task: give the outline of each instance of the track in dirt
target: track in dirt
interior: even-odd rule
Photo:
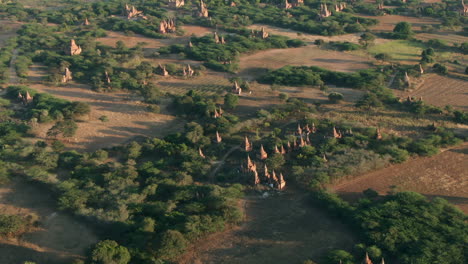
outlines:
[[[463,145],[449,149],[437,155],[430,157],[415,158],[402,164],[394,165],[384,169],[371,172],[353,179],[343,181],[343,183],[333,186],[333,190],[342,196],[347,199],[354,200],[362,196],[362,191],[371,188],[377,191],[381,194],[385,194],[393,190],[400,191],[413,191],[421,193],[429,197],[441,197],[456,205],[468,214],[468,143],[464,143]]]
[[[98,240],[95,234],[81,223],[69,216],[56,211],[54,199],[49,191],[42,190],[38,187],[32,184],[16,178],[11,184],[0,186],[0,214],[20,215],[25,216],[33,213],[39,216],[39,226],[31,232],[23,234],[19,239],[12,239],[4,238],[0,239],[0,263],[5,264],[17,264],[26,261],[32,261],[42,264],[70,263],[72,259],[81,258],[85,255],[87,249]]]
[[[287,190],[279,195],[262,198],[260,194],[247,196],[244,201],[244,207],[246,215],[245,223],[239,227],[219,234],[212,235],[201,241],[177,263],[182,264],[216,264],[220,263],[227,264],[267,264],[271,263],[280,264],[290,264],[301,263],[308,258],[317,261],[330,249],[339,248],[346,249],[355,242],[353,236],[340,222],[325,215],[322,211],[311,206],[306,193],[298,190]]]

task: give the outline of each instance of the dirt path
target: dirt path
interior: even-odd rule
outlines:
[[[215,175],[224,164],[226,159],[236,150],[240,149],[240,147],[238,146],[233,146],[221,159],[220,161],[216,161],[216,163],[219,165],[209,174],[209,178],[212,182],[213,180]]]
[[[97,238],[92,231],[83,224],[69,216],[57,211],[55,207],[55,202],[49,191],[42,190],[38,187],[32,184],[16,178],[12,183],[0,187],[0,214],[26,215],[35,214],[39,217],[39,226],[31,232],[24,234],[19,239],[5,238],[0,239],[0,263],[5,264],[17,264],[26,261],[33,261],[39,263],[57,264],[62,263],[70,263],[71,259],[82,258],[85,254],[88,247],[97,242]]]
[[[15,65],[18,54],[18,49],[14,49],[13,54],[12,52],[12,57],[10,61],[9,70],[9,83],[12,84],[18,84],[18,78]]]
[[[456,205],[468,214],[468,143],[465,143],[460,146],[449,149],[437,155],[430,157],[415,158],[402,164],[394,165],[384,169],[368,173],[358,177],[333,186],[333,190],[341,195],[345,198],[353,200],[362,197],[362,191],[371,188],[382,194],[385,194],[392,190],[402,191],[406,190],[419,192],[430,197],[441,197],[446,199]]]
[[[244,205],[246,216],[245,223],[241,226],[232,230],[210,236],[197,243],[195,247],[177,263],[182,264],[268,264],[272,263],[279,264],[299,264],[308,258],[317,262],[327,251],[333,248],[341,248],[346,249],[355,242],[349,231],[340,223],[330,218],[318,209],[312,207],[307,198],[307,194],[298,190],[287,190],[279,195],[262,198],[260,194],[247,196],[244,201]]]

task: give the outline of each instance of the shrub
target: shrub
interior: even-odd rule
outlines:
[[[343,100],[344,97],[343,96],[341,93],[333,92],[328,95],[329,102],[330,101],[332,103],[337,103]]]

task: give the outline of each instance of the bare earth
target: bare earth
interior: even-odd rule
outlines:
[[[58,87],[46,85],[37,82],[34,84],[30,84],[31,88],[35,89],[41,92],[47,92],[57,97],[73,101],[79,101],[88,103],[91,107],[91,112],[84,122],[78,122],[78,130],[75,136],[69,140],[67,145],[72,148],[79,149],[95,150],[100,148],[113,146],[123,143],[136,136],[163,136],[169,133],[180,130],[183,126],[183,122],[168,114],[165,109],[165,105],[162,105],[160,114],[151,113],[146,110],[147,104],[143,103],[139,97],[126,92],[106,93],[97,93],[93,91],[85,85],[73,83]],[[51,124],[42,125],[35,129],[39,139],[45,139],[47,131],[51,126]],[[30,74],[31,78],[33,79],[43,75],[42,69],[37,69],[37,64]],[[109,122],[102,122],[98,118],[102,116],[108,116]]]
[[[441,197],[456,205],[466,213],[468,213],[468,143],[464,143],[463,145],[449,149],[437,155],[430,157],[416,158],[402,164],[394,165],[384,169],[368,173],[353,179],[345,181],[332,187],[333,190],[344,197],[350,199],[355,199],[362,196],[362,191],[371,188],[377,191],[381,194],[385,194],[394,189],[398,191],[408,190],[418,192],[430,197]]]
[[[349,72],[357,71],[362,69],[366,69],[370,67],[369,62],[371,58],[367,60],[361,56],[358,56],[342,52],[326,50],[321,49],[315,46],[305,46],[300,48],[280,49],[273,49],[262,51],[249,55],[243,55],[240,59],[240,69],[239,74],[244,77],[249,77],[258,76],[267,71],[265,69],[277,69],[287,65],[298,66],[317,66],[336,71]]]
[[[262,199],[260,195],[251,195],[245,198],[244,205],[246,216],[245,223],[238,228],[210,236],[200,242],[179,260],[178,264],[236,264],[240,263],[245,264],[298,264],[307,259],[318,261],[328,250],[336,248],[346,248],[353,244],[354,239],[351,233],[336,219],[330,218],[318,209],[312,207],[305,194],[297,190],[287,190],[282,194]]]
[[[412,91],[396,91],[398,96],[402,97],[413,96],[418,98],[422,97],[424,101],[430,104],[442,107],[449,105],[461,110],[468,111],[468,82],[461,79],[442,76],[435,74],[428,74],[423,76],[423,82],[417,88]]]
[[[264,24],[254,24],[246,28],[257,30],[261,29],[261,27],[264,27],[266,31],[273,35],[280,35],[288,37],[294,39],[300,39],[306,42],[311,43],[318,39],[321,39],[327,42],[334,41],[339,41],[357,43],[359,42],[360,36],[363,33],[358,33],[346,34],[335,36],[327,36],[311,34],[293,30],[291,29],[282,28]],[[374,42],[375,44],[379,44],[389,41],[378,37]]]
[[[391,32],[394,28],[397,23],[402,22],[407,22],[411,23],[413,30],[417,31],[421,31],[421,26],[426,25],[430,25],[435,26],[441,23],[437,20],[432,18],[424,17],[419,18],[415,17],[397,15],[393,15],[375,16],[359,15],[362,17],[371,18],[379,20],[379,23],[371,28],[372,31],[377,32]]]
[[[88,248],[99,240],[94,233],[83,224],[63,213],[56,211],[54,199],[50,193],[22,180],[15,180],[11,184],[0,186],[0,214],[4,214],[21,215],[25,216],[33,213],[40,217],[38,227],[16,239],[10,238],[0,238],[0,263],[5,264],[17,264],[26,261],[33,261],[39,263],[59,264],[64,263],[70,263],[71,259],[83,258]]]

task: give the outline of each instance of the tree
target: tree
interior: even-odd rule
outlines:
[[[52,128],[51,127],[47,133],[48,138],[49,137],[54,137],[56,138],[60,133],[64,137],[71,137],[75,135],[76,131],[78,128],[77,124],[72,120],[71,119],[67,119],[67,120],[60,121],[55,124]]]
[[[342,250],[334,250],[330,252],[327,257],[328,261],[327,263],[334,264],[338,263],[349,264],[354,264],[354,258],[349,252]]]
[[[160,238],[157,244],[156,257],[167,260],[172,259],[176,257],[184,251],[188,244],[187,240],[184,237],[179,231],[173,230],[169,230],[164,232]]]
[[[127,248],[120,246],[117,242],[110,240],[106,240],[98,243],[93,250],[91,256],[91,264],[126,264],[130,261],[131,257],[129,252]]]
[[[343,100],[343,95],[341,93],[333,92],[328,95],[329,102],[330,101],[332,103],[337,103]]]
[[[367,93],[356,103],[356,107],[364,108],[365,109],[370,110],[371,108],[375,108],[382,107],[383,105],[383,104],[374,93]]]
[[[281,154],[277,153],[273,155],[271,155],[269,156],[266,161],[267,166],[272,169],[277,169],[284,165],[285,161],[284,156]]]
[[[376,37],[376,36],[371,33],[366,33],[368,32],[364,33],[360,36],[359,43],[365,47],[367,47],[371,44],[372,44]]]
[[[233,109],[237,106],[239,98],[238,96],[230,93],[227,93],[224,99],[224,104],[225,108],[229,109]]]
[[[374,58],[383,62],[385,61],[389,61],[391,58],[391,56],[389,54],[385,53],[378,53],[380,54],[376,54],[374,57]]]
[[[395,27],[393,30],[394,34],[395,37],[399,39],[407,39],[411,38],[414,34],[414,33],[411,28],[411,24],[407,22],[399,22]]]

